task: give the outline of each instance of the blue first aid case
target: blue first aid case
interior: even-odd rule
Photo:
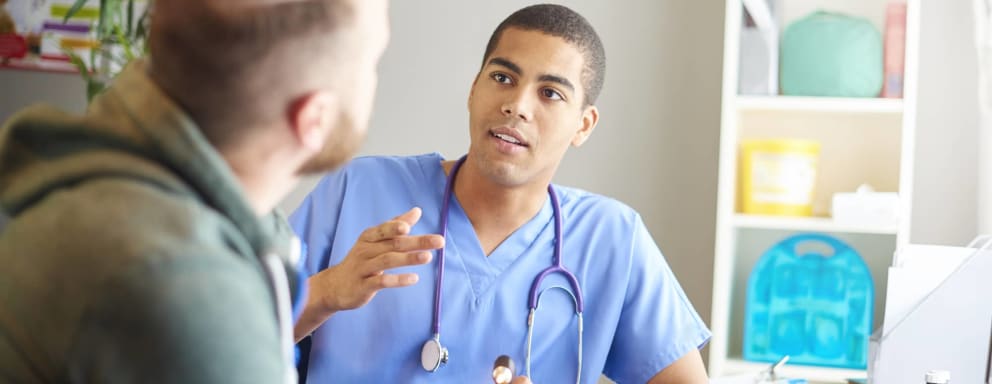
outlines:
[[[790,355],[789,363],[858,369],[866,368],[868,342],[871,331],[874,290],[873,281],[867,265],[853,248],[831,236],[820,234],[800,234],[784,239],[766,251],[756,264],[749,278],[745,308],[743,355],[746,360],[774,363],[785,355]]]

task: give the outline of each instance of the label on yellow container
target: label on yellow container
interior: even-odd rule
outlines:
[[[752,185],[751,197],[754,202],[801,205],[810,203],[811,193],[814,187],[816,172],[816,160],[807,155],[764,153],[754,153],[752,159]]]
[[[742,143],[741,184],[741,211],[747,214],[808,216],[812,214],[813,191],[815,186],[819,153],[819,143],[807,140],[787,139],[769,139],[765,140],[747,140]]]

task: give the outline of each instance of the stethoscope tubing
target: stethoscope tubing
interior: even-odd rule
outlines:
[[[579,358],[577,381],[581,379],[582,327],[582,316],[584,305],[580,287],[576,276],[567,269],[562,263],[561,253],[562,243],[562,219],[559,200],[553,186],[548,184],[548,193],[551,200],[554,219],[554,250],[552,264],[540,272],[535,278],[529,291],[528,300],[529,313],[528,318],[526,369],[528,376],[530,372],[530,351],[534,317],[539,301],[541,283],[547,276],[557,273],[563,275],[569,283],[572,292],[568,292],[574,300],[576,313],[579,320]],[[432,327],[432,339],[440,350],[444,350],[440,345],[440,320],[442,297],[442,288],[445,260],[445,246],[437,251],[437,266]],[[447,237],[447,226],[450,206],[456,175],[467,158],[466,154],[456,161],[447,177],[440,214],[440,224],[442,236]],[[432,372],[437,368],[437,364],[424,368]]]

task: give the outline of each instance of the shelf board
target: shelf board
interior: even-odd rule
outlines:
[[[847,383],[847,379],[852,378],[864,378],[868,375],[865,370],[822,367],[798,365],[786,364],[775,371],[784,377],[797,378],[804,378],[813,383]],[[756,374],[768,368],[770,364],[768,363],[752,362],[739,359],[730,358],[725,362],[724,369],[724,374],[728,375],[735,375],[752,373]]]
[[[875,98],[845,98],[823,97],[789,96],[761,96],[739,95],[736,99],[737,108],[741,111],[785,111],[818,112],[863,113],[898,114],[903,113],[903,99]]]
[[[898,231],[898,227],[894,225],[890,226],[854,225],[837,223],[832,218],[814,217],[762,216],[758,215],[734,214],[733,223],[736,228],[765,229],[795,231],[809,231],[835,233],[850,233],[896,235]]]

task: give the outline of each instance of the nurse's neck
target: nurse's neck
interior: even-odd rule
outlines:
[[[508,186],[500,184],[482,174],[469,159],[459,170],[456,179],[453,193],[470,220],[484,252],[488,256],[505,240],[518,229],[532,219],[541,209],[547,200],[547,184],[541,185]],[[450,174],[455,161],[444,161],[442,166],[446,175]]]

